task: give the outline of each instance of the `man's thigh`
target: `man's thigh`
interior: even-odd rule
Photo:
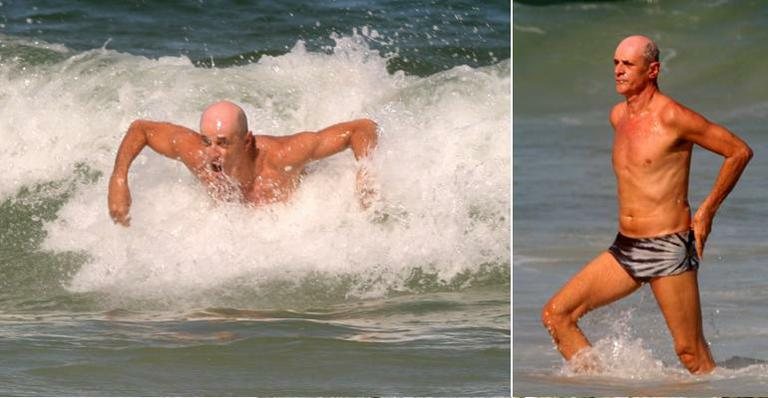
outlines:
[[[550,300],[549,307],[564,312],[574,314],[577,318],[591,310],[610,303],[626,296],[638,289],[642,284],[629,275],[609,252],[603,252],[587,264],[562,287]]]
[[[702,321],[697,276],[697,271],[693,270],[676,275],[654,278],[650,281],[651,287],[656,299],[674,339],[677,343],[684,342],[692,342],[703,336],[702,329]]]

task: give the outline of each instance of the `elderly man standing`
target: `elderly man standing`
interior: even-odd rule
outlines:
[[[697,274],[714,216],[728,194],[732,190],[752,156],[752,152],[745,142],[725,128],[708,120],[662,93],[656,81],[660,72],[659,49],[652,40],[643,36],[631,36],[621,41],[614,54],[614,75],[616,91],[626,99],[613,107],[609,117],[614,133],[612,162],[617,182],[618,208],[618,234],[612,246],[588,263],[557,292],[542,309],[542,320],[562,355],[568,360],[590,344],[577,325],[577,320],[589,311],[625,297],[635,291],[644,283],[649,283],[673,338],[675,350],[681,362],[691,373],[709,373],[715,365],[703,333]],[[720,155],[725,159],[713,187],[692,217],[688,199],[688,185],[692,150],[694,144]]]

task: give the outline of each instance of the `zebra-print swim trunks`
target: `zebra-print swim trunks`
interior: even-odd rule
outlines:
[[[631,276],[641,280],[646,281],[653,277],[675,275],[690,270],[697,270],[699,266],[699,260],[695,250],[695,238],[692,230],[651,238],[631,238],[618,233],[616,238],[609,251],[621,266],[626,269]]]

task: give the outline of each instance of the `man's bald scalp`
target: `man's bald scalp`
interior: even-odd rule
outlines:
[[[643,46],[643,57],[647,64],[654,62],[659,62],[659,56],[660,52],[656,43],[650,38],[646,36],[642,35],[634,35],[624,38],[619,45],[620,46],[623,44],[632,44],[640,46]]]
[[[229,130],[239,135],[245,135],[248,131],[247,118],[242,108],[236,104],[229,101],[219,101],[208,106],[201,115],[200,124],[200,128],[201,132],[212,129],[217,132],[224,129]]]

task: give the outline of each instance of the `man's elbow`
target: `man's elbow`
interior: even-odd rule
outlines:
[[[145,125],[147,121],[142,119],[136,119],[130,124],[128,130],[142,129],[144,125]]]
[[[356,159],[360,159],[369,156],[370,152],[376,148],[378,139],[378,127],[377,123],[370,119],[365,118],[356,120],[352,123],[355,123],[354,130],[350,138],[349,145],[353,151]]]
[[[144,136],[148,125],[149,121],[142,119],[135,119],[129,126],[126,132],[126,135],[132,134],[135,135],[139,135]]]
[[[727,160],[731,162],[738,171],[739,169],[739,173],[745,169],[753,156],[753,152],[751,148],[745,143],[744,143],[733,150],[730,155],[727,156]]]
[[[737,155],[742,161],[745,165],[751,160],[754,154],[753,151],[748,145],[744,144],[737,154]]]
[[[373,120],[366,118],[358,119],[357,122],[360,130],[364,131],[369,134],[376,136],[378,135],[378,124]]]
[[[378,125],[376,122],[371,119],[367,118],[360,119],[363,121],[363,122],[375,129]]]
[[[368,142],[368,146],[375,147],[378,137],[378,125],[374,120],[366,118],[356,120],[357,125],[355,130],[357,131],[357,135],[361,138]]]
[[[140,119],[136,119],[130,124],[124,135],[119,151],[127,150],[134,151],[140,151],[143,146],[148,144],[147,134],[149,121]]]

